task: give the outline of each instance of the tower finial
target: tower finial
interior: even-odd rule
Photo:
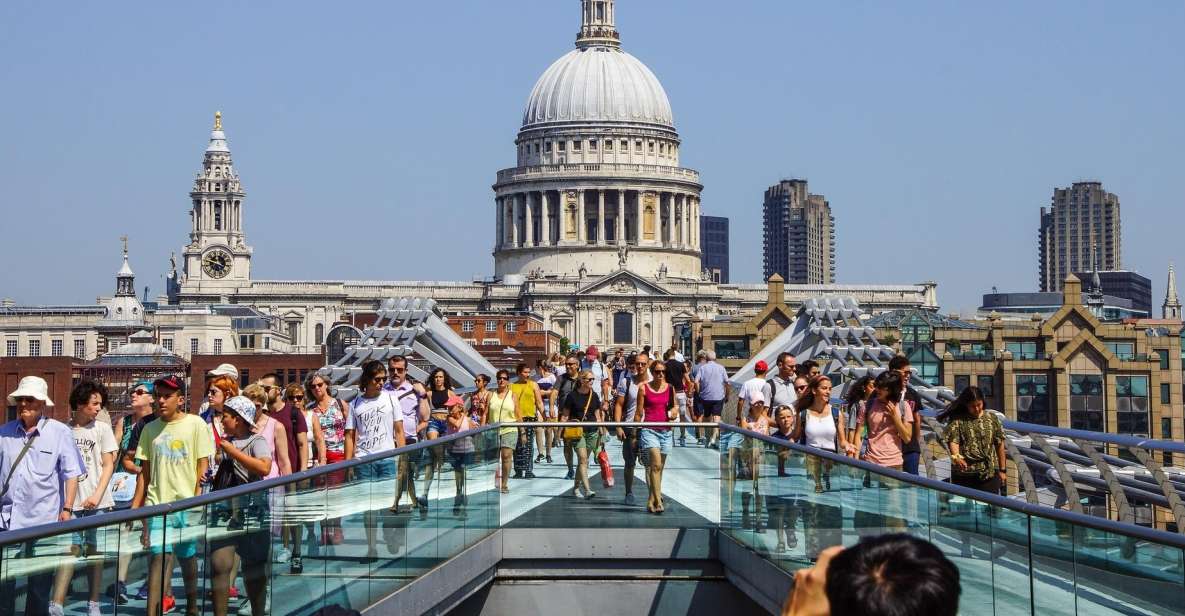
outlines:
[[[582,8],[582,25],[576,42],[577,48],[582,48],[598,46],[620,47],[620,38],[615,26],[615,0],[581,0]]]
[[[126,262],[128,256],[128,236],[124,235],[120,237],[123,248],[123,256]]]
[[[222,130],[221,112],[216,110],[215,115],[214,126],[213,130],[218,131]]]

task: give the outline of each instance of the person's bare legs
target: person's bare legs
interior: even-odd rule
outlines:
[[[661,512],[665,511],[665,504],[662,497],[662,485],[663,473],[667,456],[663,454],[657,448],[650,451],[658,454],[652,453],[651,462],[651,466],[654,477],[653,481],[654,485],[654,492],[656,496],[657,509]]]
[[[646,475],[648,491],[648,510],[655,512],[662,511],[661,491],[661,481],[662,457],[659,448],[650,448],[645,451],[648,458],[648,463],[646,467]]]
[[[590,492],[590,487],[588,477],[588,459],[589,453],[586,448],[581,447],[576,449],[578,460],[575,478],[575,484],[574,488],[578,491],[583,490],[583,493],[586,497]]]
[[[572,440],[565,439],[563,445],[563,453],[568,471],[572,473],[574,469],[573,462],[573,452],[574,446]]]
[[[501,462],[501,492],[508,492],[508,481],[511,470],[514,449],[510,448],[500,448]]]
[[[244,570],[244,583],[249,601],[252,608],[252,612],[253,616],[265,616],[266,612],[266,603],[267,585],[268,579],[265,571],[251,570]],[[266,565],[259,565],[259,567],[266,567]]]
[[[236,548],[232,544],[215,550],[211,555],[212,582],[213,610],[214,616],[224,616],[228,615],[229,591],[230,587],[233,582],[234,564],[236,557]]]
[[[186,595],[186,612],[196,614],[200,608],[197,580],[198,572],[198,563],[196,557],[179,559],[182,572]]]
[[[74,569],[74,562],[81,553],[82,546],[72,545],[69,549],[70,555],[60,563],[55,572],[53,585],[51,595],[51,602],[55,603],[63,606],[72,580]]]
[[[153,554],[150,563],[147,579],[148,589],[146,605],[146,613],[152,615],[161,613],[163,579],[166,571],[171,573],[173,564],[172,553]]]

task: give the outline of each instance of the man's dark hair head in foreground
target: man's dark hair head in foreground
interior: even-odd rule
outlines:
[[[836,554],[827,567],[825,589],[832,614],[859,614],[865,616],[955,616],[958,612],[960,589],[960,575],[956,566],[932,543],[904,534],[892,534],[869,538]]]

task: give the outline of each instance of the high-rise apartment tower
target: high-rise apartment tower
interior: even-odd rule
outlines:
[[[835,226],[830,207],[824,196],[810,194],[806,180],[793,179],[781,181],[765,191],[763,211],[763,279],[767,280],[775,273],[780,274],[787,284],[827,284],[835,282]]]
[[[1117,271],[1122,269],[1121,252],[1120,202],[1117,196],[1104,190],[1100,181],[1075,182],[1070,188],[1058,188],[1054,190],[1050,208],[1041,207],[1039,238],[1039,282],[1041,292],[1060,292],[1064,281],[1070,273],[1096,270]]]

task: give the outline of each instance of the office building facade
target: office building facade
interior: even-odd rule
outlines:
[[[729,221],[728,217],[710,216],[700,216],[700,232],[702,256],[702,266],[711,275],[714,282],[725,284],[729,283]]]

